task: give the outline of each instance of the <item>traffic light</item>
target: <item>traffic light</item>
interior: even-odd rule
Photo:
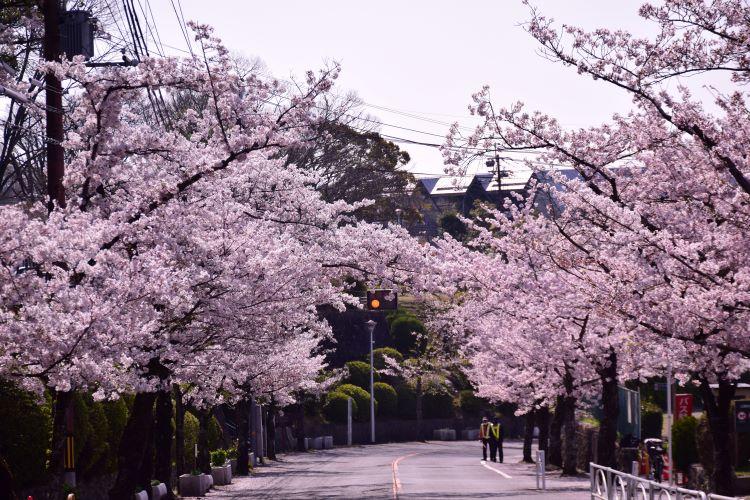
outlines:
[[[398,306],[398,299],[397,294],[394,290],[384,289],[378,289],[378,290],[367,291],[367,308],[370,310],[396,310]]]

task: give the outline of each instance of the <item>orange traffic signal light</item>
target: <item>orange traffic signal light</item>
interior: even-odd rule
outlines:
[[[395,291],[386,289],[378,289],[378,290],[367,291],[367,308],[370,310],[397,310],[398,305],[397,293]]]

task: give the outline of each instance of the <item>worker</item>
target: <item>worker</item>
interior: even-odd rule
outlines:
[[[489,429],[491,425],[487,417],[483,417],[480,425],[479,432],[479,439],[482,444],[482,450],[483,460],[486,461],[487,459],[487,449],[489,441]]]
[[[498,418],[495,423],[489,425],[489,441],[491,461],[495,462],[496,461],[503,463],[504,458],[503,453],[503,446],[504,430]]]

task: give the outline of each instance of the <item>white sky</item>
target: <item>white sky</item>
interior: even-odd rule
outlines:
[[[518,0],[400,0],[357,1],[349,0],[278,0],[268,1],[212,0],[181,0],[184,18],[212,25],[231,51],[261,58],[276,77],[285,78],[319,68],[330,60],[341,62],[343,70],[338,83],[339,92],[354,90],[366,103],[387,107],[438,121],[472,123],[467,111],[471,94],[487,83],[491,87],[494,103],[506,106],[520,99],[530,108],[542,110],[558,118],[563,125],[576,127],[599,124],[615,112],[629,110],[630,100],[623,92],[576,74],[575,70],[551,63],[538,55],[538,46],[520,25],[529,19],[529,10]],[[641,0],[534,0],[541,11],[559,22],[591,29],[598,27],[623,28],[642,35],[653,29],[636,15]],[[170,0],[149,0],[163,43],[184,49],[186,45]],[[435,148],[401,145],[413,157],[408,169],[416,173],[442,173],[442,157]],[[447,126],[371,108],[367,110],[385,123],[445,136]],[[443,138],[385,126],[381,128],[382,133],[427,142],[441,143]]]

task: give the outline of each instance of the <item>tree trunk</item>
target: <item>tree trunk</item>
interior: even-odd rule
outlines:
[[[549,461],[548,453],[549,449],[549,407],[545,405],[537,410],[537,425],[539,429],[538,446],[538,450],[544,451],[545,462]]]
[[[172,425],[173,409],[171,392],[167,390],[159,391],[156,402],[154,443],[155,451],[154,478],[164,483],[167,487],[168,498],[172,498],[172,485],[171,481],[172,475],[172,442],[174,430]]]
[[[598,371],[601,383],[603,412],[598,435],[596,460],[599,465],[612,468],[617,468],[616,442],[617,438],[617,425],[619,413],[619,405],[617,371],[617,354],[611,349],[608,359],[608,365]]]
[[[416,441],[423,441],[423,435],[422,431],[423,421],[423,407],[422,405],[423,401],[422,378],[421,376],[417,377],[416,390]]]
[[[152,420],[149,431],[147,433],[146,447],[144,451],[138,475],[138,486],[148,489],[151,481],[154,476],[154,420],[155,416],[152,409]]]
[[[710,387],[708,379],[700,378],[700,390],[708,420],[708,426],[711,434],[714,452],[714,468],[710,479],[712,491],[720,495],[731,496],[735,495],[735,487],[736,479],[732,465],[732,450],[730,433],[732,428],[731,403],[735,394],[736,384],[729,381],[721,374],[718,378],[718,388],[716,396]]]
[[[576,399],[571,396],[565,396],[564,402],[565,409],[563,423],[563,446],[562,475],[577,475],[577,458],[576,433],[577,427],[575,417],[575,413]]]
[[[206,474],[210,474],[211,470],[208,437],[208,427],[211,415],[210,411],[206,409],[201,409],[196,412],[198,413],[199,427],[197,443],[198,447],[198,453],[196,467],[197,469]]]
[[[236,405],[235,411],[236,417],[238,441],[237,454],[237,474],[242,476],[249,475],[249,450],[248,446],[249,430],[249,405],[247,399],[241,399]]]
[[[298,409],[296,413],[296,424],[297,450],[301,452],[306,452],[305,443],[305,433],[304,410],[304,405],[300,397],[300,401],[297,403]]]
[[[66,442],[66,412],[68,407],[73,404],[74,393],[70,391],[54,393],[55,398],[53,414],[53,423],[50,450],[50,456],[47,466],[47,473],[50,478],[50,483],[54,491],[62,491],[64,467],[64,458]]]
[[[177,383],[173,387],[175,406],[175,467],[177,476],[181,475],[186,473],[185,458],[185,445],[184,424],[185,410],[182,398],[182,394]]]
[[[528,463],[534,463],[532,452],[533,437],[535,422],[535,410],[533,409],[526,413],[524,417],[525,425],[523,445],[523,456],[522,461]]]
[[[276,410],[276,404],[272,401],[268,408],[266,417],[267,453],[268,458],[272,460],[277,460],[276,451]]]
[[[550,427],[549,448],[549,453],[548,462],[553,465],[560,467],[562,467],[562,430],[564,419],[565,407],[563,397],[559,396],[557,398],[554,412]]]
[[[116,481],[109,494],[110,500],[120,500],[132,497],[135,488],[139,485],[140,475],[144,458],[147,451],[153,423],[153,408],[157,393],[137,393],[134,399],[133,406],[127,421],[118,450],[118,469]]]
[[[0,455],[0,500],[18,500],[16,485],[11,471],[5,459]]]

